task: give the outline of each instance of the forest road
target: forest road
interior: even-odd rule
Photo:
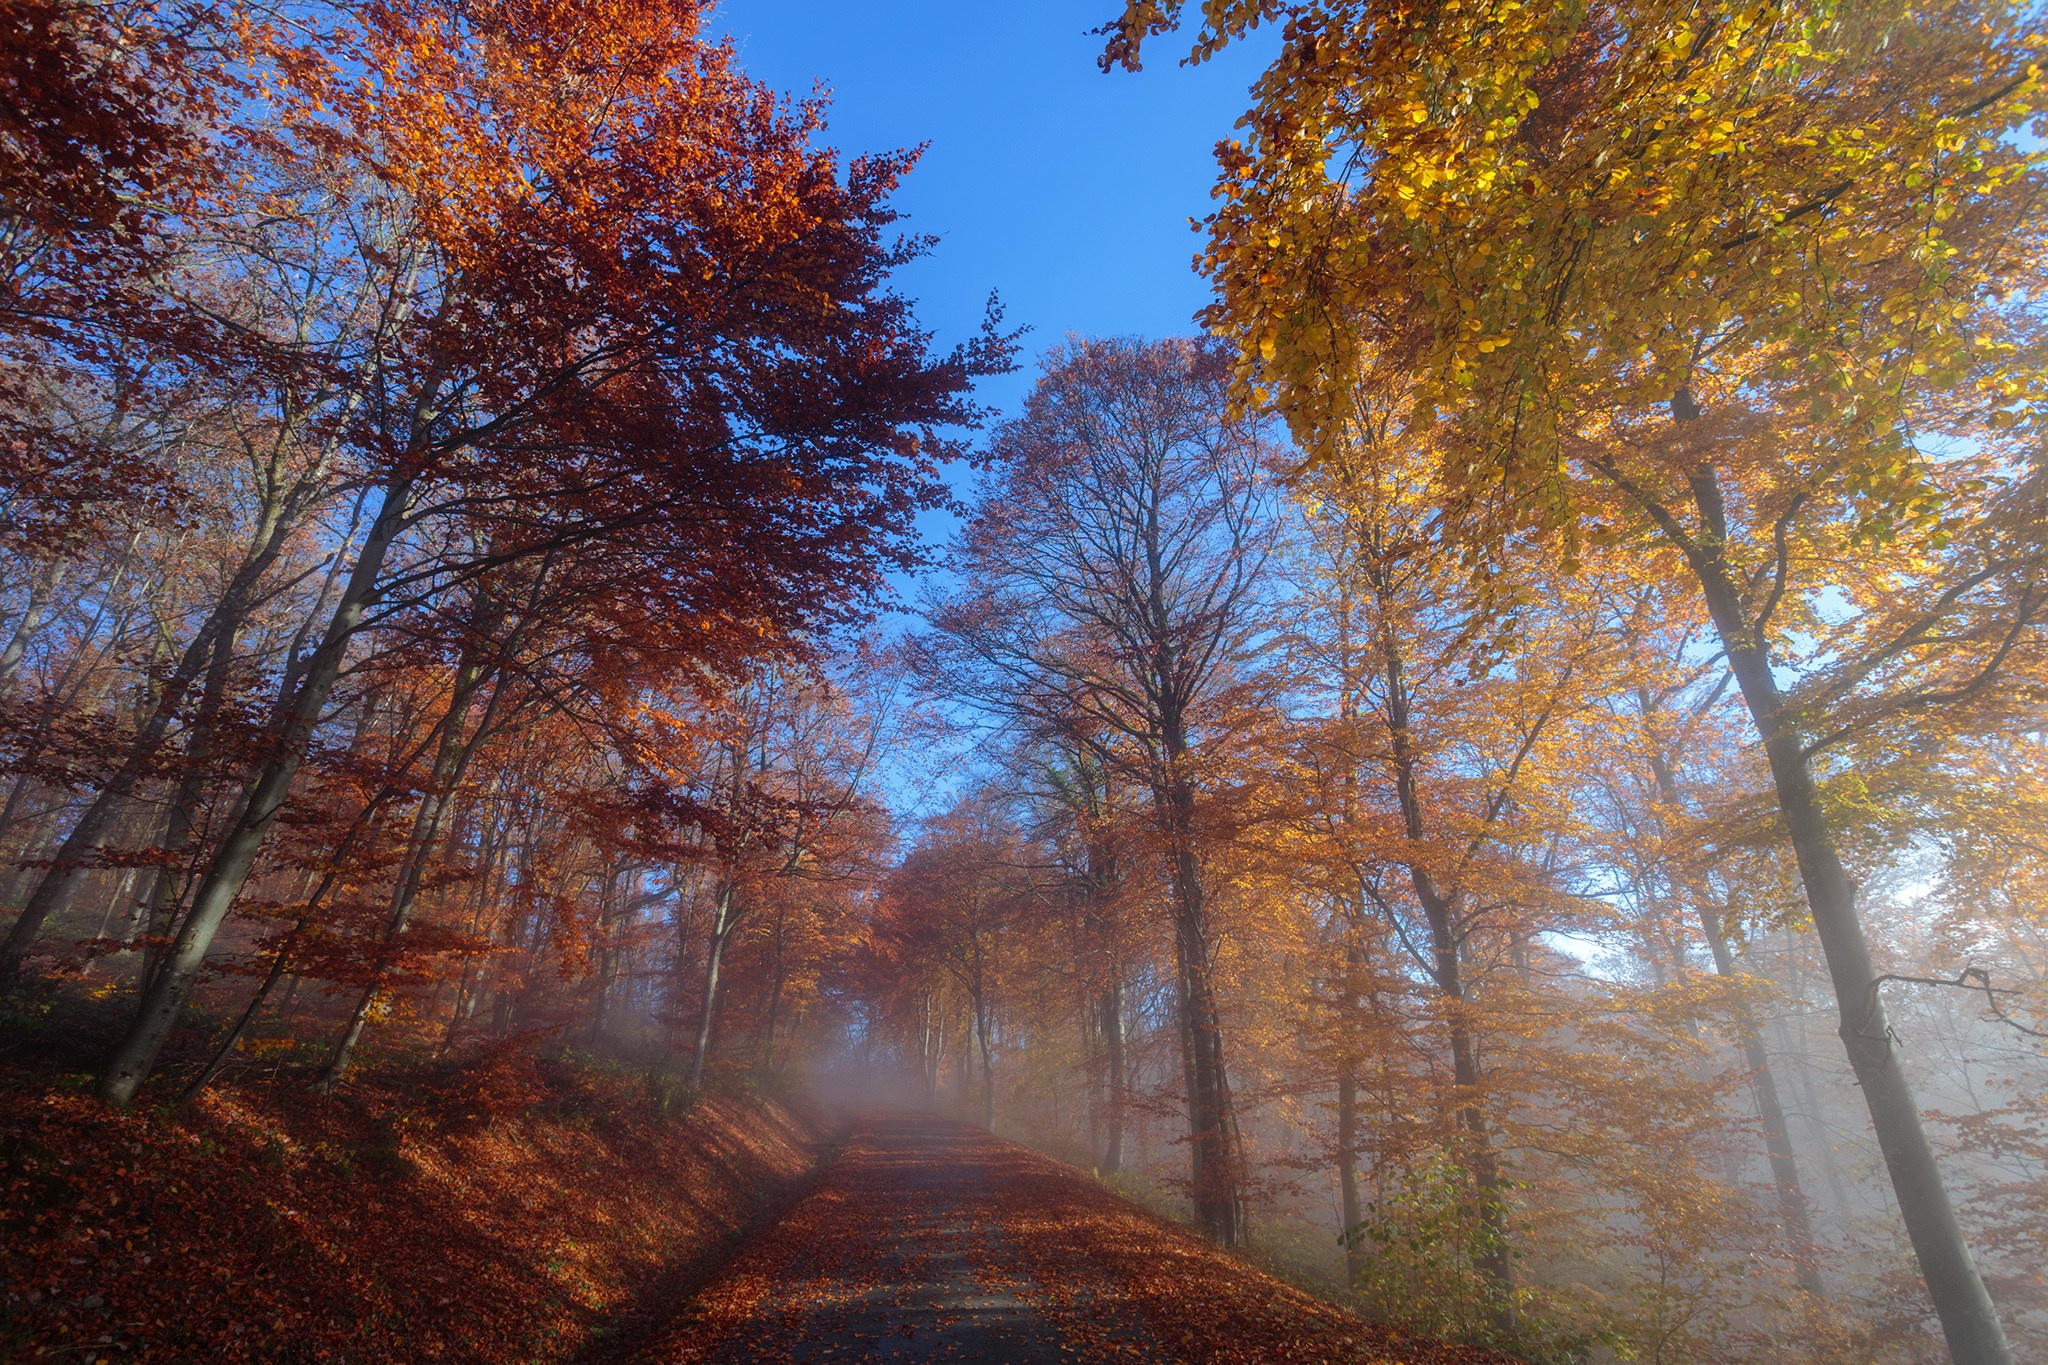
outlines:
[[[1058,1197],[1063,1184],[1080,1204],[1106,1193],[1077,1173],[967,1124],[923,1115],[875,1114],[858,1120],[843,1152],[817,1184],[781,1221],[764,1231],[632,1358],[644,1362],[931,1362],[1051,1365],[1174,1360],[1178,1355],[1160,1349],[1114,1271],[1075,1253],[1060,1227],[1069,1222]]]

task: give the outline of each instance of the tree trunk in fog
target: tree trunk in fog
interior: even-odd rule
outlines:
[[[1464,1158],[1477,1190],[1481,1242],[1473,1256],[1474,1266],[1488,1282],[1490,1292],[1489,1317],[1502,1336],[1513,1337],[1517,1327],[1511,1247],[1508,1238],[1507,1209],[1486,1116],[1480,1102],[1481,1068],[1461,968],[1461,942],[1455,897],[1440,886],[1420,862],[1409,865],[1409,880],[1429,926],[1432,956],[1429,973],[1448,1007],[1446,1020],[1452,1057],[1458,1124],[1464,1135]],[[1409,696],[1400,644],[1388,633],[1382,639],[1386,693],[1384,704],[1396,790],[1406,839],[1420,844],[1426,837],[1416,773],[1417,761],[1409,740]]]
[[[1833,1152],[1833,1137],[1821,1115],[1821,1101],[1813,1079],[1811,1050],[1803,1012],[1798,1020],[1798,1035],[1796,1043],[1783,1015],[1773,1016],[1782,1054],[1793,1057],[1803,1101],[1802,1116],[1821,1169],[1837,1219],[1844,1217],[1852,1206]],[[1804,984],[1799,957],[1792,947],[1793,934],[1786,930],[1787,954],[1793,979],[1788,989],[1795,999],[1804,1000]]]
[[[190,689],[216,654],[222,637],[231,637],[239,628],[260,583],[283,550],[294,521],[284,504],[267,504],[238,570],[165,679],[118,765],[71,828],[0,948],[0,994],[13,988],[28,950],[48,919],[68,903],[143,777],[148,773]]]
[[[786,909],[778,907],[775,925],[771,938],[774,956],[770,991],[761,1051],[758,1065],[765,1072],[773,1071],[775,1038],[787,976],[786,953]]]
[[[944,1015],[937,1009],[933,991],[927,987],[921,998],[921,1008],[924,1024],[921,1034],[922,1053],[921,1066],[926,1108],[935,1112],[943,1059],[944,1037]]]
[[[974,1049],[971,1036],[972,1030],[970,1024],[968,1041],[960,1048],[958,1071],[959,1087],[958,1108],[964,1117],[972,1090]]]
[[[1466,1158],[1478,1191],[1481,1243],[1472,1260],[1492,1286],[1494,1301],[1490,1308],[1495,1327],[1509,1336],[1517,1330],[1511,1250],[1508,1238],[1506,1205],[1487,1118],[1478,1100],[1482,1079],[1476,1039],[1472,1034],[1450,903],[1431,889],[1425,894],[1430,879],[1418,869],[1412,874],[1431,929],[1433,959],[1432,975],[1449,1008],[1448,1026],[1460,1125],[1465,1133]]]
[[[1355,978],[1363,965],[1363,957],[1354,941],[1346,946],[1346,980],[1337,997],[1342,1029],[1336,1081],[1337,1129],[1336,1161],[1339,1180],[1343,1239],[1348,1286],[1357,1287],[1366,1261],[1362,1250],[1353,1239],[1364,1218],[1358,1175],[1359,1113],[1357,1099],[1357,1053],[1355,1031],[1360,1000]]]
[[[279,727],[278,748],[246,790],[240,814],[220,842],[162,970],[146,991],[135,1023],[116,1048],[97,1088],[101,1099],[120,1108],[130,1104],[181,1017],[217,931],[240,892],[304,762],[311,735],[341,673],[348,648],[371,602],[388,551],[404,526],[410,475],[396,478],[385,488],[382,504],[318,647],[305,669]]]
[[[1826,1295],[1807,1205],[1799,1180],[1796,1155],[1789,1136],[1789,1126],[1757,1022],[1745,1003],[1735,1017],[1739,1040],[1757,1101],[1781,1219],[1795,1255],[1795,1271],[1802,1291],[1817,1298]],[[1695,891],[1693,896],[1718,976],[1732,980],[1741,976],[1726,941],[1720,919],[1704,896]],[[1675,770],[1664,755],[1653,753],[1650,764],[1660,800],[1676,808],[1681,803]],[[1648,711],[1647,695],[1639,688],[1639,699]]]
[[[977,1002],[977,1015],[976,1026],[983,1067],[983,1128],[991,1133],[993,1129],[995,1103],[995,1088],[990,1027],[988,1011]]]
[[[1123,1164],[1126,1091],[1127,1087],[1123,989],[1121,979],[1113,978],[1101,997],[1100,1010],[1106,1057],[1106,1135],[1100,1169],[1106,1174],[1120,1173]]]
[[[229,623],[217,637],[197,713],[192,720],[183,773],[172,802],[165,815],[161,846],[165,860],[152,880],[150,892],[137,908],[137,928],[144,941],[141,981],[145,989],[154,980],[163,963],[182,888],[178,865],[200,825],[209,782],[206,768],[212,752],[214,735],[232,673],[233,653],[239,630],[239,623]]]
[[[1344,1240],[1347,1285],[1356,1289],[1364,1267],[1364,1253],[1353,1238],[1364,1218],[1358,1176],[1356,1146],[1358,1138],[1357,1085],[1354,1064],[1348,1056],[1340,1061],[1337,1080],[1337,1159]]]
[[[1106,1133],[1102,1138],[1100,1170],[1111,1175],[1122,1171],[1127,1079],[1123,971],[1117,926],[1118,912],[1117,897],[1121,876],[1115,843],[1091,829],[1086,851],[1084,919],[1101,989],[1095,1009],[1104,1044]],[[1084,820],[1095,821],[1107,814],[1106,776],[1100,783],[1091,777],[1077,812]],[[1076,771],[1087,772],[1088,757],[1083,750]]]
[[[620,882],[625,870],[608,859],[599,899],[597,943],[599,958],[589,1036],[592,1049],[599,1047],[606,1038],[613,1005],[613,991],[620,971],[623,953],[617,942],[617,928],[622,898]]]
[[[1817,1298],[1825,1296],[1825,1286],[1819,1267],[1819,1253],[1812,1234],[1809,1211],[1799,1181],[1796,1156],[1789,1137],[1789,1125],[1756,1021],[1745,1004],[1737,1011],[1736,1022],[1740,1042],[1757,1101],[1781,1219],[1796,1256],[1795,1271],[1802,1291]],[[1698,910],[1718,974],[1727,980],[1742,976],[1723,935],[1723,926],[1711,907],[1701,901]]]
[[[1762,742],[1811,915],[1832,977],[1844,1046],[1864,1097],[1915,1254],[1955,1365],[2011,1365],[2011,1352],[1952,1205],[1894,1039],[1856,904],[1856,892],[1836,852],[1834,835],[1798,731],[1788,723],[1766,636],[1752,619],[1737,568],[1727,559],[1728,527],[1723,497],[1712,464],[1702,464],[1688,477],[1699,530],[1690,534],[1676,516],[1617,477],[1682,551],[1703,593],[1716,633]],[[1690,394],[1682,390],[1671,402],[1680,430],[1699,416]]]
[[[310,925],[310,918],[302,918],[274,953],[269,970],[234,1025],[218,1046],[206,1067],[183,1089],[175,1104],[181,1109],[191,1104],[224,1069],[276,986],[288,974],[291,950],[299,937]]]
[[[1199,859],[1194,846],[1194,790],[1183,774],[1189,755],[1182,718],[1170,714],[1165,731],[1168,780],[1154,794],[1169,846],[1177,991],[1186,1078],[1193,1193],[1197,1220],[1206,1234],[1222,1246],[1236,1245],[1240,1237],[1240,1179],[1233,1142],[1235,1119],[1223,1052],[1222,1022],[1211,978],[1205,899]]]
[[[698,1025],[689,1075],[689,1085],[693,1091],[701,1087],[703,1073],[711,1041],[723,950],[737,917],[735,912],[736,900],[734,881],[728,876],[721,884],[715,903],[707,949]]]
[[[503,856],[508,842],[505,836],[505,823],[498,820],[482,821],[483,837],[483,869],[472,890],[470,936],[473,943],[481,931],[484,910],[500,890]],[[463,954],[463,966],[449,1020],[438,1048],[438,1055],[444,1057],[451,1051],[459,1029],[475,1012],[477,997],[477,953],[466,947]]]
[[[392,893],[380,953],[405,933],[430,857],[438,849],[455,790],[481,731],[488,726],[497,695],[475,735],[467,729],[468,712],[475,695],[494,670],[472,650],[457,669],[429,777],[408,841],[406,857]],[[330,1060],[313,1087],[320,1093],[330,1093],[345,1076],[369,1016],[386,989],[381,961],[377,980],[360,994]]]

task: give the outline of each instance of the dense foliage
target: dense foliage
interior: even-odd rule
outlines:
[[[258,1076],[280,1133],[332,1123],[336,1092],[471,1075],[476,1106],[516,1107],[529,1059],[585,1051],[624,1065],[650,1122],[750,1072],[943,1110],[1038,1144],[1386,1326],[1533,1359],[2004,1365],[2048,1349],[2044,718],[2048,679],[2040,12],[1993,2],[1363,0],[1203,4],[1191,61],[1273,23],[1281,42],[1219,164],[1202,339],[1071,339],[1044,355],[1029,399],[979,447],[960,532],[903,634],[870,629],[979,421],[970,384],[1011,362],[1001,325],[942,355],[890,282],[928,243],[894,236],[889,197],[914,157],[822,151],[823,106],[783,102],[742,74],[687,0],[199,6],[34,0],[0,14],[0,856],[7,1053],[90,1064],[101,1101],[229,1114]],[[1156,1316],[1213,1314],[1193,1353],[1258,1350],[1254,1280],[1033,1165],[1049,1211],[1028,1253],[1088,1234]],[[26,1081],[8,1169],[32,1195],[67,1123],[112,1158],[130,1117]],[[1194,11],[1136,2],[1104,29],[1106,66],[1136,67]],[[241,1204],[211,1207],[169,1154],[180,1211],[240,1228]],[[810,1264],[788,1237],[755,1256]]]

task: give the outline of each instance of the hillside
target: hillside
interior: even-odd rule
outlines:
[[[771,1099],[713,1095],[665,1119],[640,1080],[508,1055],[407,1086],[363,1084],[334,1099],[252,1085],[210,1093],[187,1114],[109,1111],[75,1085],[13,1076],[0,1098],[4,1199],[0,1204],[0,1271],[5,1287],[0,1357],[152,1361],[519,1361],[562,1358],[607,1330],[630,1303],[722,1251],[812,1168],[828,1135],[819,1113]]]

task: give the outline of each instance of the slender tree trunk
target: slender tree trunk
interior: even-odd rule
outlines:
[[[285,545],[290,519],[273,506],[258,528],[238,570],[164,682],[148,714],[124,753],[123,759],[70,830],[0,948],[0,995],[13,988],[28,950],[48,919],[64,907],[93,863],[120,812],[126,809],[137,785],[148,772],[191,687],[213,656],[222,634],[231,634],[245,614],[249,600]]]
[[[1114,975],[1102,995],[1100,1006],[1107,1072],[1106,1136],[1100,1169],[1109,1175],[1122,1171],[1124,1158],[1126,1093],[1127,1089],[1123,986],[1119,975]]]
[[[1808,1207],[1799,1182],[1796,1155],[1789,1136],[1789,1126],[1757,1022],[1746,1004],[1738,1007],[1735,1020],[1746,1067],[1750,1072],[1773,1176],[1780,1217],[1795,1254],[1795,1272],[1802,1291],[1816,1298],[1825,1297],[1825,1285],[1820,1272],[1818,1249],[1813,1238]],[[1698,910],[1718,975],[1727,980],[1742,976],[1724,937],[1719,917],[1702,901]]]
[[[1104,1048],[1106,1133],[1102,1138],[1101,1170],[1112,1175],[1123,1167],[1128,1083],[1123,981],[1117,899],[1121,874],[1115,843],[1092,829],[1087,843],[1084,921],[1100,984],[1097,1014]],[[1090,776],[1079,814],[1090,823],[1107,815],[1107,779]],[[1088,773],[1085,751],[1075,766]]]
[[[411,479],[407,476],[394,479],[384,490],[384,500],[320,644],[308,664],[283,718],[279,748],[248,787],[240,816],[222,838],[162,970],[146,992],[136,1022],[116,1048],[98,1086],[101,1099],[120,1108],[131,1103],[183,1013],[214,936],[240,892],[302,766],[311,735],[339,677],[345,654],[373,598],[387,552],[403,527]]]
[[[924,995],[924,1006],[927,1020],[926,1035],[929,1041],[926,1053],[924,1079],[926,1106],[929,1111],[936,1112],[945,1043],[944,1016],[933,997],[933,992],[928,989]]]
[[[175,1103],[181,1109],[192,1103],[224,1069],[262,1009],[272,991],[288,973],[291,949],[298,937],[310,923],[310,919],[302,919],[273,955],[271,966],[234,1025],[219,1045],[205,1068],[183,1090]]]
[[[1340,1062],[1337,1080],[1337,1167],[1344,1240],[1347,1285],[1357,1288],[1364,1269],[1364,1253],[1354,1240],[1364,1217],[1358,1173],[1356,1149],[1358,1130],[1357,1082],[1353,1064],[1347,1059]]]
[[[781,937],[779,932],[776,939],[776,960],[766,1016],[760,1065],[763,1071],[772,1072],[774,1067],[775,1042],[781,1006],[786,983],[786,969],[783,962]]]
[[[1795,1255],[1795,1273],[1802,1291],[1818,1299],[1826,1295],[1806,1201],[1800,1186],[1797,1161],[1775,1077],[1756,1021],[1746,1004],[1738,1006],[1735,1024],[1764,1129],[1766,1151],[1772,1171],[1780,1218]],[[1695,890],[1692,894],[1718,975],[1731,981],[1740,977],[1718,916],[1702,894]],[[1651,766],[1660,801],[1675,808],[1681,803],[1677,778],[1670,761],[1663,754],[1652,754]],[[1648,693],[1638,691],[1647,713]]]
[[[959,1091],[956,1103],[956,1111],[964,1118],[968,1112],[972,1091],[974,1054],[972,1035],[973,1031],[971,1021],[967,1027],[968,1038],[960,1048],[958,1069]]]
[[[995,1106],[995,1089],[990,1022],[986,1008],[977,1003],[977,1030],[982,1061],[984,1102],[983,1107],[983,1128],[992,1132]]]
[[[29,644],[41,627],[46,609],[69,568],[67,561],[53,556],[38,572],[32,582],[24,611],[4,649],[0,649],[0,697],[11,693]]]
[[[1460,964],[1460,942],[1454,898],[1439,885],[1419,861],[1409,866],[1409,879],[1430,928],[1432,954],[1431,975],[1446,1004],[1458,1126],[1463,1133],[1464,1162],[1472,1174],[1479,1200],[1480,1242],[1473,1256],[1474,1265],[1491,1288],[1489,1314],[1496,1331],[1511,1339],[1518,1330],[1507,1208],[1485,1113],[1481,1105],[1481,1070]],[[1426,837],[1416,773],[1416,760],[1409,741],[1409,701],[1399,643],[1389,634],[1383,638],[1387,695],[1385,704],[1396,789],[1407,839],[1420,844]]]
[[[209,779],[207,768],[212,752],[214,734],[232,674],[233,652],[241,623],[229,622],[217,635],[198,711],[194,717],[184,759],[184,770],[170,808],[166,813],[161,848],[164,859],[137,914],[144,939],[142,981],[145,990],[162,966],[182,889],[178,861],[183,858],[199,825]]]
[[[1358,1013],[1365,956],[1361,944],[1365,906],[1363,888],[1343,902],[1345,975],[1338,997],[1340,1040],[1337,1075],[1337,1162],[1347,1285],[1356,1289],[1364,1272],[1365,1256],[1356,1239],[1364,1217],[1358,1175],[1359,1114],[1357,1101]],[[1359,553],[1356,525],[1348,527],[1344,545],[1345,571],[1339,574],[1335,620],[1337,632],[1338,717],[1347,729],[1358,722],[1364,697],[1363,676],[1370,664],[1353,628],[1357,606],[1352,590],[1352,557]],[[1359,766],[1354,756],[1346,755],[1339,790],[1339,813],[1343,829],[1352,830],[1358,821]]]
[[[471,940],[475,941],[481,931],[484,911],[499,888],[503,856],[507,843],[503,820],[489,820],[484,823],[484,869],[476,883],[472,899]],[[475,1012],[477,981],[476,955],[470,948],[464,948],[463,966],[456,998],[447,1027],[437,1050],[439,1056],[445,1057],[451,1049],[460,1026]]]
[[[1450,906],[1434,889],[1423,900],[1432,935],[1433,975],[1449,1009],[1449,1037],[1459,1125],[1465,1134],[1466,1160],[1478,1191],[1481,1240],[1472,1260],[1493,1288],[1491,1313],[1496,1329],[1509,1336],[1518,1330],[1511,1251],[1508,1235],[1507,1210],[1487,1119],[1479,1100],[1483,1080],[1476,1041],[1472,1033]],[[1417,872],[1419,882],[1426,884],[1429,878]]]
[[[1239,1239],[1239,1177],[1232,1138],[1234,1114],[1225,1065],[1220,1014],[1210,975],[1208,937],[1200,864],[1193,845],[1193,790],[1175,773],[1159,794],[1171,847],[1176,965],[1191,1132],[1191,1170],[1196,1216],[1204,1232],[1221,1245],[1234,1245]],[[1186,760],[1185,742],[1172,735],[1169,762],[1176,766]]]
[[[2011,1350],[1969,1249],[1926,1132],[1885,1011],[1876,969],[1857,912],[1855,888],[1837,855],[1832,828],[1797,730],[1789,723],[1772,668],[1768,644],[1752,626],[1732,568],[1725,559],[1726,519],[1716,475],[1706,466],[1690,479],[1703,530],[1687,552],[1731,668],[1762,740],[1778,801],[1833,983],[1844,1045],[1867,1106],[1908,1233],[1955,1365],[2011,1365]]]
[[[598,932],[599,966],[592,1016],[590,1040],[593,1048],[601,1046],[607,1035],[613,1004],[612,994],[621,970],[623,951],[617,940],[623,895],[620,888],[621,867],[608,861],[599,901]]]
[[[703,1074],[712,1037],[723,950],[735,920],[736,895],[733,880],[728,876],[722,883],[714,905],[711,929],[707,944],[704,979],[700,1002],[700,1012],[689,1076],[689,1086],[694,1091],[701,1088]]]
[[[472,656],[458,667],[429,779],[409,837],[406,858],[392,894],[386,925],[378,950],[381,957],[406,929],[430,858],[437,847],[455,789],[475,742],[466,725],[469,705],[488,674],[487,666]],[[320,1093],[330,1093],[345,1077],[357,1045],[375,1006],[385,991],[384,966],[380,960],[378,979],[361,993],[327,1066],[313,1087]]]
[[[1355,1036],[1359,997],[1354,978],[1362,964],[1355,944],[1346,947],[1347,980],[1338,997],[1341,1033],[1336,1082],[1337,1132],[1336,1162],[1339,1181],[1342,1225],[1348,1286],[1357,1287],[1364,1269],[1364,1253],[1353,1239],[1364,1218],[1358,1174],[1359,1116],[1357,1097],[1357,1052]]]

